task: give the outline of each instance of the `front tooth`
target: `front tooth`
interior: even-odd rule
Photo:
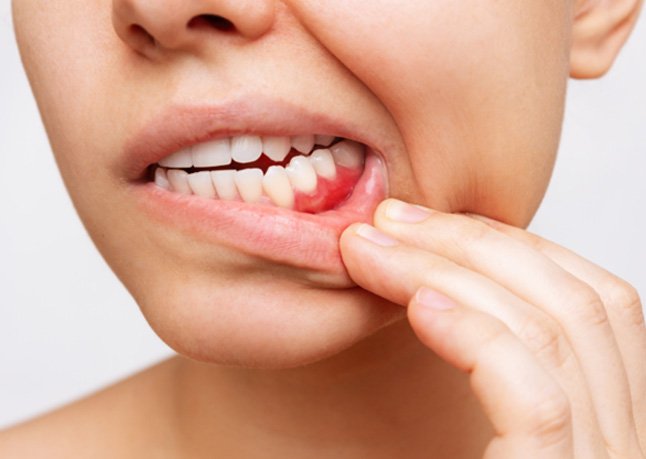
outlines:
[[[192,161],[191,148],[189,147],[176,152],[165,158],[159,161],[159,165],[169,168],[190,168],[192,165]]]
[[[263,180],[263,188],[266,194],[271,199],[273,203],[281,207],[293,209],[294,201],[294,193],[286,171],[282,166],[271,166],[264,175]]]
[[[196,145],[192,149],[192,162],[195,167],[214,167],[227,165],[231,163],[231,148],[229,138],[222,138]]]
[[[262,183],[263,173],[261,169],[257,168],[253,168],[249,169],[245,169],[236,171],[234,177],[235,183],[239,193],[244,201],[250,203],[260,202],[262,194]]]
[[[334,180],[336,177],[336,168],[333,157],[329,149],[317,149],[311,154],[309,158],[317,174],[322,177],[329,180]]]
[[[301,135],[292,137],[291,143],[293,148],[300,152],[305,154],[310,153],[315,143],[314,135]]]
[[[330,150],[336,163],[340,166],[351,168],[356,168],[360,167],[364,159],[364,149],[362,144],[348,140],[344,140],[330,147]]]
[[[184,194],[192,194],[191,190],[188,183],[188,174],[186,171],[179,169],[169,169],[167,172],[167,177],[174,191]]]
[[[223,200],[235,200],[238,195],[234,179],[235,170],[219,170],[210,172],[212,182],[219,198]]]
[[[201,172],[192,173],[188,175],[188,183],[194,194],[204,197],[209,198],[214,198],[216,195],[209,171],[199,171]]]
[[[239,163],[250,163],[257,160],[260,156],[262,152],[263,145],[260,137],[256,136],[247,135],[243,136],[236,136],[232,138],[231,145],[231,153],[233,160]]]
[[[162,167],[157,167],[155,170],[155,174],[154,181],[156,185],[162,188],[167,190],[171,190],[171,186],[166,175],[165,169],[161,168]]]
[[[291,139],[288,137],[262,137],[263,146],[263,150],[264,154],[275,162],[279,162],[283,161],[288,154],[291,149]]]
[[[308,158],[299,155],[292,158],[286,169],[289,179],[293,187],[297,190],[307,194],[313,193],[317,187],[317,176],[313,166]]]
[[[323,135],[316,135],[315,138],[315,144],[322,146],[327,147],[331,145],[335,138],[335,136]]]

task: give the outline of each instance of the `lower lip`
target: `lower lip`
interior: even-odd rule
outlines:
[[[335,209],[316,214],[302,213],[271,206],[245,203],[236,201],[212,200],[170,192],[157,186],[152,182],[136,185],[137,201],[144,213],[164,225],[178,228],[182,231],[211,243],[232,248],[246,254],[274,262],[325,273],[342,275],[345,271],[339,251],[339,238],[343,230],[355,222],[370,222],[377,206],[386,196],[386,184],[383,161],[368,148],[363,172],[352,193],[345,202]]]

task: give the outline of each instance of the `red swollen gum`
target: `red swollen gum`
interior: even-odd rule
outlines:
[[[318,176],[317,188],[313,194],[306,194],[301,192],[295,191],[294,210],[301,212],[312,213],[318,213],[335,208],[344,202],[351,193],[363,171],[363,168],[348,168],[337,165],[337,174],[335,180],[328,180]]]

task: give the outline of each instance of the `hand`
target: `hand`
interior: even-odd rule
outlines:
[[[419,339],[448,363],[470,374],[471,386],[497,432],[487,449],[485,457],[552,458],[644,458],[641,448],[646,447],[646,331],[639,295],[628,283],[566,249],[523,230],[484,217],[467,214],[448,214],[390,199],[381,203],[374,216],[374,226],[354,224],[341,235],[341,253],[351,277],[358,285],[397,304],[408,305],[408,318]]]

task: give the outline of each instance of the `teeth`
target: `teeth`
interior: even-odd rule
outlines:
[[[234,161],[241,163],[250,163],[257,160],[262,153],[263,145],[260,137],[256,136],[247,135],[243,136],[236,136],[231,139],[231,155]]]
[[[335,138],[335,136],[323,135],[315,135],[315,144],[322,146],[327,147],[331,145]]]
[[[291,144],[292,142],[292,147],[301,153],[305,154],[310,153],[315,143],[314,135],[302,135],[300,136],[296,136],[292,137]]]
[[[266,195],[271,199],[273,203],[281,207],[288,208],[292,208],[294,204],[294,193],[286,171],[282,166],[271,166],[264,175],[262,184]]]
[[[210,171],[212,181],[219,198],[223,200],[235,200],[238,195],[234,179],[235,171],[233,170]]]
[[[309,159],[313,166],[317,174],[323,178],[330,180],[334,180],[336,177],[336,166],[334,162],[334,159],[329,149],[317,149],[310,155]]]
[[[158,166],[155,170],[155,174],[154,181],[156,185],[162,188],[167,190],[171,190],[171,186],[169,181],[168,180],[165,170],[159,167]]]
[[[164,167],[171,168],[190,168],[192,165],[191,148],[186,148],[174,153],[160,161],[159,164]]]
[[[349,168],[359,168],[363,162],[364,156],[363,146],[359,143],[347,140],[344,140],[332,146],[330,150],[337,165]]]
[[[262,141],[263,143],[263,150],[264,154],[275,162],[279,162],[283,161],[288,154],[291,148],[291,139],[288,137],[263,137]]]
[[[231,148],[229,138],[223,138],[196,145],[192,149],[192,164],[196,167],[213,167],[222,166],[230,164],[232,160],[231,155]]]
[[[250,163],[256,161],[264,151],[266,156],[276,162],[282,162],[288,155],[292,147],[301,153],[306,155],[310,153],[315,145],[326,147],[330,146],[336,137],[328,135],[302,135],[290,137],[284,136],[270,136],[262,137],[251,135],[245,135],[228,138],[222,138],[199,144],[178,151],[159,161],[159,165],[168,168],[215,167],[228,165],[233,161],[241,163]]]
[[[317,176],[313,166],[309,159],[303,156],[294,156],[285,170],[294,189],[310,195],[316,190],[317,184]]]
[[[364,145],[346,139],[332,145],[337,138],[329,135],[268,136],[242,135],[214,140],[183,149],[161,160],[154,172],[154,183],[161,188],[184,194],[193,194],[210,199],[241,200],[251,203],[263,203],[271,201],[274,205],[285,208],[294,208],[296,192],[312,195],[317,189],[318,179],[335,180],[338,175],[338,167],[358,169],[364,162]],[[215,168],[229,165],[232,161],[247,164],[258,160],[263,153],[274,162],[284,162],[293,148],[303,154],[292,157],[287,166],[271,165],[264,174],[261,168],[206,170],[188,173],[189,168]]]
[[[243,200],[246,202],[252,203],[259,202],[262,195],[262,187],[263,173],[261,169],[257,168],[253,168],[249,169],[244,169],[235,172],[234,179],[239,193]]]
[[[167,177],[174,191],[184,194],[192,194],[191,190],[188,183],[188,174],[186,171],[179,169],[169,169],[167,172]]]
[[[214,198],[216,194],[211,178],[211,175],[209,171],[199,171],[201,172],[193,173],[188,175],[188,183],[190,187],[194,194],[204,197],[209,198]]]

